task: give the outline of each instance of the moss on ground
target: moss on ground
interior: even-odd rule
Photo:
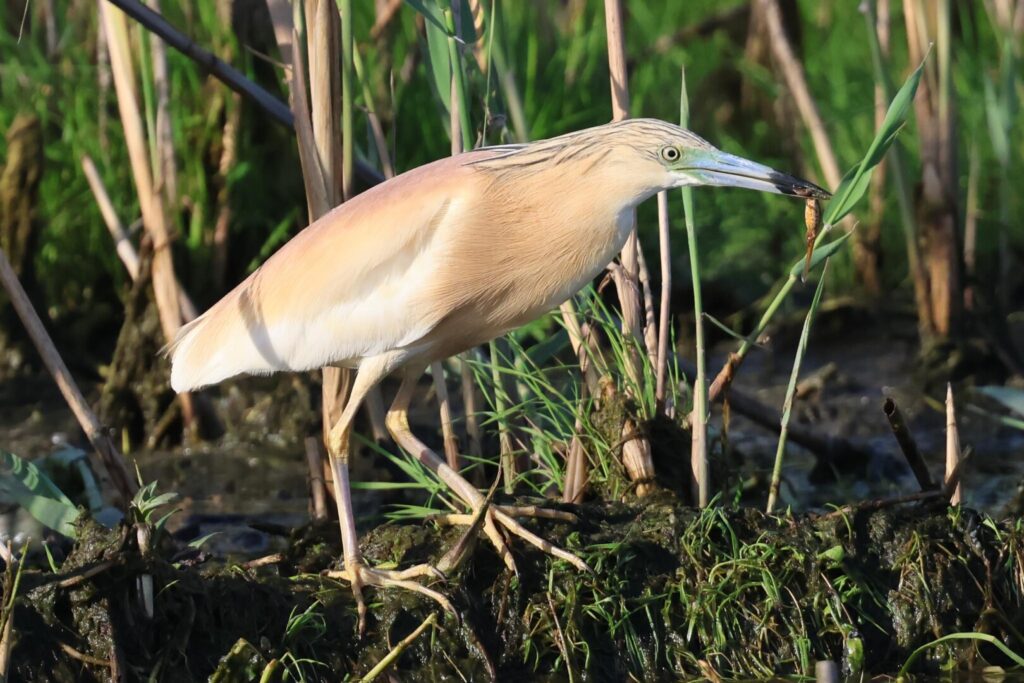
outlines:
[[[408,647],[394,665],[411,680],[616,680],[717,675],[728,678],[812,673],[816,659],[838,660],[848,672],[893,673],[915,649],[951,632],[977,631],[992,634],[1017,652],[1024,648],[1024,519],[996,522],[961,507],[912,506],[821,516],[767,516],[753,509],[695,511],[664,494],[652,501],[578,507],[580,524],[540,523],[537,531],[583,557],[595,571],[590,576],[514,542],[519,575],[510,574],[484,542],[442,589],[462,613],[461,623],[447,614]],[[338,680],[339,675],[362,676],[437,607],[420,596],[402,591],[371,592],[371,616],[365,637],[357,636],[354,606],[347,586],[321,576],[339,554],[334,524],[297,529],[288,550],[276,563],[255,567],[204,562],[198,552],[163,545],[143,556],[127,529],[105,530],[86,522],[80,541],[56,575],[26,571],[15,611],[14,680],[110,680],[110,668],[78,659],[66,647],[106,663],[116,647],[119,664],[134,677],[173,681],[214,678],[223,682],[258,679],[271,667],[268,679]],[[363,549],[371,563],[436,561],[460,532],[427,523],[380,526],[364,535]],[[914,667],[931,673],[946,665],[1010,664],[996,648],[973,641],[954,641],[935,646]],[[138,576],[153,575],[156,613],[147,619],[137,593]],[[68,579],[97,566],[104,569],[87,579]]]

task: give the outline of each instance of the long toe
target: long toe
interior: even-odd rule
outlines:
[[[527,507],[501,506],[486,508],[483,527],[485,533],[500,556],[514,573],[516,569],[504,534],[511,534],[519,537],[545,553],[566,561],[584,572],[593,573],[589,566],[577,556],[547,541],[531,531],[517,521],[515,517],[539,518],[570,522],[577,521],[577,517],[571,513],[533,506]],[[473,514],[444,514],[433,518],[439,523],[455,525],[473,525],[481,512],[478,508]]]
[[[388,570],[369,567],[361,562],[349,562],[344,570],[326,572],[327,577],[348,581],[352,586],[359,614],[359,630],[362,635],[365,630],[366,607],[362,595],[362,588],[367,585],[383,589],[396,588],[411,591],[424,596],[434,601],[460,621],[460,617],[453,604],[441,593],[420,584],[411,579],[429,577],[444,580],[445,576],[441,571],[429,564],[418,565],[402,570]]]

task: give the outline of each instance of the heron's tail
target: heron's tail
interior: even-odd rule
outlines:
[[[275,370],[257,347],[251,330],[247,329],[243,318],[231,304],[234,297],[232,292],[201,316],[180,328],[174,340],[162,349],[161,353],[171,359],[171,386],[178,393],[217,383],[242,373],[267,374]]]

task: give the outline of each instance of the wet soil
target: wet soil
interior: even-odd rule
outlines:
[[[945,392],[915,376],[917,340],[900,326],[850,325],[850,312],[822,313],[805,365],[804,378],[835,364],[822,383],[797,401],[795,421],[857,440],[871,456],[861,463],[828,463],[796,446],[788,450],[782,505],[811,512],[777,517],[728,506],[735,501],[762,507],[777,437],[733,413],[727,433],[716,438],[715,467],[738,483],[719,509],[699,514],[665,491],[650,499],[589,503],[576,510],[580,524],[536,523],[533,530],[581,555],[596,572],[592,577],[514,542],[519,575],[510,574],[485,542],[439,589],[453,599],[462,621],[443,614],[392,665],[399,677],[417,680],[657,680],[677,676],[744,677],[813,672],[815,659],[839,660],[848,672],[894,673],[915,649],[947,633],[976,631],[992,635],[1017,652],[1024,651],[1024,567],[1020,490],[1024,477],[1024,436],[961,410],[961,442],[975,452],[964,479],[967,505],[983,512],[922,503],[827,517],[828,505],[912,493],[917,489],[881,414],[883,395],[895,396],[936,478],[941,474],[945,417],[928,402]],[[218,408],[228,435],[212,446],[131,452],[144,478],[181,495],[163,538],[141,553],[135,530],[87,528],[78,547],[55,548],[59,576],[37,554],[22,580],[15,615],[14,680],[109,680],[111,657],[130,680],[154,675],[154,680],[285,680],[329,680],[364,674],[438,607],[418,596],[396,591],[373,592],[369,628],[359,637],[349,586],[322,576],[340,557],[335,525],[308,526],[305,465],[300,439],[316,406],[301,377],[242,381],[222,388]],[[28,458],[43,458],[61,443],[82,441],[58,394],[45,376],[24,376],[0,383],[0,444]],[[384,499],[374,492],[356,490],[363,549],[369,562],[407,565],[437,559],[456,542],[459,531],[426,523],[380,525]],[[781,406],[791,363],[785,329],[772,341],[776,353],[754,352],[736,384],[770,406]],[[960,640],[932,647],[915,664],[916,670],[935,673],[943,666],[1008,665],[1010,660],[989,644]],[[353,463],[356,481],[401,480],[366,452]],[[670,433],[654,445],[660,466],[689,447]],[[139,596],[140,576],[153,576],[154,612],[150,618]],[[433,415],[412,416],[421,434],[434,430]],[[280,554],[269,565],[247,566],[251,559]],[[25,520],[11,512],[5,524],[13,532]],[[104,569],[86,580],[72,577],[98,566]],[[185,544],[213,533],[199,551]],[[966,401],[970,387],[957,384]]]
[[[918,648],[949,632],[979,631],[1020,649],[1024,620],[1024,519],[996,523],[969,510],[928,505],[820,516],[767,516],[751,509],[696,512],[663,493],[659,500],[578,507],[579,524],[543,523],[534,528],[584,558],[594,570],[593,576],[515,543],[518,576],[506,570],[492,550],[481,545],[464,566],[435,587],[450,595],[462,619],[444,614],[395,661],[393,673],[416,680],[657,680],[682,675],[756,676],[812,673],[815,660],[831,658],[850,672],[892,673]],[[156,672],[158,680],[257,680],[271,667],[268,680],[280,680],[286,668],[316,681],[363,675],[438,607],[428,599],[403,591],[373,591],[367,632],[360,638],[348,587],[320,575],[339,556],[334,525],[298,528],[278,561],[261,567],[204,562],[200,551],[182,551],[165,542],[144,554],[127,528],[107,530],[88,522],[58,573],[26,570],[15,610],[14,680],[109,681],[111,658],[134,679]],[[436,562],[458,533],[429,524],[380,525],[364,536],[362,547],[370,564]],[[976,667],[1011,663],[996,648],[968,640],[938,644],[915,663],[915,671],[936,673],[950,663]],[[154,613],[148,618],[138,594],[140,575],[153,576]],[[297,623],[302,612],[314,617]]]

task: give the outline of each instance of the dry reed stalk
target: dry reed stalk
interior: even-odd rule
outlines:
[[[133,282],[138,279],[139,273],[139,256],[115,210],[100,176],[92,160],[88,155],[84,155],[81,160],[82,168],[102,216],[115,244],[115,249]],[[183,322],[189,322],[197,317],[196,306],[178,282],[179,304]]]
[[[639,272],[639,280],[643,302],[644,319],[643,340],[652,367],[656,367],[658,350],[658,340],[659,336],[653,300],[649,271],[642,248],[637,250]]]
[[[127,23],[124,13],[107,3],[101,3],[100,10],[106,33],[118,106],[145,228],[153,244],[152,275],[156,303],[163,333],[167,343],[173,341],[182,322],[178,289],[170,249],[170,238],[165,207],[160,192],[153,185],[150,160],[135,90],[135,79],[131,56]],[[191,393],[181,393],[179,397],[185,426],[194,427],[196,415]]]
[[[959,473],[961,454],[954,399],[951,384],[947,382],[947,391],[945,403],[946,413],[946,439],[945,476],[944,481],[948,488],[953,480],[954,473]],[[962,501],[962,472],[961,479],[957,480],[949,496],[950,505],[959,505]]]
[[[293,50],[291,93],[295,110],[295,130],[308,212],[311,219],[322,214],[330,209],[325,178],[319,162],[309,111],[309,102],[306,90],[307,78],[303,59],[299,50]],[[299,37],[296,32],[293,36],[293,44],[299,44]]]
[[[640,342],[648,337],[642,325],[641,302],[638,284],[640,278],[639,245],[633,212],[633,228],[620,255],[621,269],[612,269],[618,293],[623,317],[623,332],[631,335]],[[621,0],[605,0],[604,5],[613,117],[615,121],[629,118],[629,96]],[[628,461],[630,474],[634,481],[642,482],[637,486],[637,495],[642,495],[650,489],[644,482],[653,479],[654,467],[646,437],[641,435],[626,441],[623,447],[624,464]],[[631,346],[626,354],[626,372],[633,386],[640,387],[643,377],[641,360]],[[652,338],[658,338],[655,331]]]
[[[39,354],[77,420],[96,452],[121,498],[122,504],[126,506],[139,488],[124,458],[105,432],[101,423],[86,401],[61,357],[13,270],[4,252],[0,249],[0,280]]]
[[[575,305],[571,298],[560,306],[560,311],[564,327],[566,328],[573,350],[579,361],[581,371],[587,390],[594,396],[599,395],[601,383],[601,379],[591,360],[597,350],[589,333],[589,327],[585,325],[581,326],[579,322]]]
[[[287,73],[291,68],[293,62],[294,36],[293,8],[290,0],[265,0],[269,12],[277,46],[279,50],[281,61],[286,71],[286,81],[291,81],[291,73]]]
[[[156,34],[172,47],[191,59],[206,72],[257,105],[280,124],[290,128],[295,128],[294,116],[289,106],[216,56],[198,45],[190,38],[179,31],[160,15],[136,0],[107,0],[137,21],[148,30]],[[384,179],[376,170],[360,160],[355,160],[354,174],[364,183],[371,186],[381,183]],[[287,45],[295,45],[293,40]]]
[[[669,415],[670,410],[666,403],[666,382],[670,325],[671,284],[672,280],[670,242],[670,225],[668,209],[668,192],[660,192],[657,196],[659,225],[659,238],[661,281],[660,316],[658,327],[658,338],[656,367],[656,404],[660,413]]]
[[[585,490],[587,473],[587,458],[581,437],[583,430],[583,409],[587,395],[587,388],[585,384],[581,388],[581,394],[574,426],[572,439],[570,443],[567,455],[562,500],[567,503],[579,503]]]
[[[321,440],[314,437],[306,437],[304,441],[305,452],[309,474],[309,483],[311,502],[312,520],[317,521],[327,520],[328,516],[326,487],[323,474],[325,469],[322,449],[323,445]]]
[[[610,79],[613,120],[617,121],[629,118],[630,97],[628,88],[621,0],[605,0],[606,34]],[[622,271],[612,271],[618,292],[623,316],[623,331],[632,334],[637,341],[645,338],[642,326],[640,290],[638,286],[639,277],[638,240],[635,225],[635,215],[634,211],[633,228],[620,254]],[[641,375],[639,359],[633,357],[627,370],[638,387]]]
[[[140,23],[148,30],[156,34],[168,44],[197,63],[207,72],[230,87],[258,104],[277,121],[289,127],[293,125],[293,117],[287,106],[261,87],[246,77],[239,71],[197,44],[179,31],[158,13],[136,0],[109,0],[100,3],[101,8],[110,3]]]
[[[777,0],[758,0],[764,15],[769,33],[772,52],[786,81],[787,87],[809,132],[826,181],[832,187],[838,187],[841,177],[839,165],[822,120],[808,87],[802,65],[794,53],[786,34]]]
[[[450,400],[444,374],[443,364],[439,361],[434,361],[430,366],[433,382],[439,405],[439,416],[442,429],[444,448],[447,464],[455,471],[460,471],[459,443],[454,431],[453,420]]]
[[[81,166],[101,214],[114,242],[116,252],[127,270],[130,277],[133,281],[137,279],[139,272],[139,259],[138,254],[131,242],[107,192],[93,161],[86,155],[81,158]]]
[[[323,194],[318,197],[310,215],[311,224],[340,203],[342,198],[340,178],[343,152],[341,143],[340,116],[341,83],[340,75],[335,67],[339,62],[340,19],[336,5],[332,0],[305,0],[306,38],[308,66],[309,102],[308,112],[296,111],[296,122],[306,114],[310,117],[314,149],[307,151],[315,160],[323,181]],[[351,385],[351,371],[332,367],[325,367],[322,372],[322,400],[323,428],[325,438],[343,410],[346,390]]]
[[[649,440],[638,428],[635,422],[628,417],[624,422],[621,432],[622,452],[623,465],[630,479],[635,485],[636,496],[642,497],[651,493],[655,490],[654,483],[655,473]]]
[[[468,361],[471,354],[476,354],[476,350],[471,350],[461,355],[459,364],[461,389],[466,425],[466,431],[469,442],[469,453],[478,459],[483,454],[482,433],[478,415],[479,406],[474,377]]]
[[[958,214],[955,198],[959,195],[954,129],[955,109],[952,102],[950,5],[948,0],[938,0],[926,3],[921,0],[903,0],[910,61],[922,61],[934,40],[938,58],[927,64],[914,105],[920,142],[921,172],[921,189],[918,195],[918,239],[923,245],[921,276],[924,282],[920,285],[926,296],[919,304],[918,316],[926,338],[945,338],[956,333],[960,321],[962,305],[960,259],[958,252],[956,230]]]

